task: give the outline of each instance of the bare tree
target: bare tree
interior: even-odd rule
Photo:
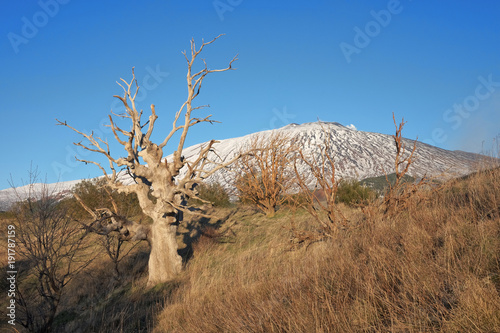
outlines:
[[[268,216],[273,216],[277,209],[277,207],[285,202],[293,186],[294,174],[291,166],[296,155],[296,146],[290,138],[281,132],[277,132],[266,136],[255,136],[250,143],[250,148],[251,154],[246,154],[239,159],[237,163],[237,168],[241,173],[237,178],[235,182],[235,186],[238,191],[238,195],[241,200],[253,203]]]
[[[112,114],[116,117],[127,119],[132,123],[129,131],[118,126],[110,114],[110,126],[116,139],[126,151],[126,156],[116,158],[111,154],[108,142],[92,133],[86,134],[63,122],[58,120],[58,124],[68,127],[88,140],[87,145],[80,142],[74,144],[87,150],[104,156],[109,163],[109,173],[100,163],[89,160],[80,160],[98,166],[106,177],[110,188],[125,193],[135,193],[143,212],[152,219],[153,223],[149,225],[143,225],[127,219],[114,216],[109,227],[105,228],[108,232],[115,231],[129,235],[129,239],[134,240],[146,239],[151,245],[148,286],[167,281],[181,271],[182,260],[177,251],[176,231],[182,213],[198,213],[187,208],[185,198],[190,197],[206,202],[198,197],[194,185],[235,161],[239,155],[228,161],[221,161],[211,157],[215,140],[211,141],[201,148],[197,156],[188,161],[183,156],[183,150],[189,130],[194,125],[205,122],[212,123],[211,115],[201,118],[194,117],[193,112],[207,106],[194,106],[193,101],[199,96],[202,83],[208,74],[232,70],[232,63],[237,60],[236,55],[225,69],[209,69],[204,59],[202,69],[197,72],[192,71],[195,61],[205,47],[218,39],[221,35],[208,42],[203,42],[199,49],[192,38],[190,53],[183,52],[187,63],[187,81],[188,95],[186,100],[175,114],[171,130],[160,144],[152,143],[151,138],[157,117],[154,105],[151,105],[151,113],[147,121],[142,120],[143,111],[137,111],[136,99],[139,88],[133,70],[131,82],[122,79],[120,84],[124,91],[124,96],[116,96],[124,105],[126,112],[122,114]],[[164,150],[176,133],[180,134],[176,149],[173,153],[173,160],[167,161],[164,157]],[[135,181],[132,185],[125,186],[118,181],[118,168],[125,168]],[[112,212],[103,212],[111,216]]]
[[[424,185],[430,180],[425,176],[421,178],[416,182],[409,183],[405,181],[405,176],[408,172],[411,166],[415,162],[416,140],[414,141],[413,146],[410,151],[407,150],[402,135],[403,128],[406,123],[403,118],[399,125],[397,123],[393,112],[393,120],[396,131],[392,136],[395,146],[394,168],[395,176],[395,180],[394,184],[390,181],[386,172],[384,170],[388,188],[384,198],[383,205],[385,214],[397,211],[396,208],[401,208],[405,206],[410,198]]]
[[[35,189],[36,172],[30,171],[30,183],[28,187],[28,193],[18,193],[18,198],[22,200],[14,208],[17,241],[19,245],[17,250],[23,260],[24,266],[21,266],[18,289],[16,296],[20,311],[19,319],[21,324],[32,332],[50,332],[65,288],[93,259],[92,252],[88,252],[87,232],[77,223],[72,220],[65,209],[59,206],[59,198],[44,185],[39,189]]]
[[[297,184],[301,191],[297,201],[298,205],[306,209],[322,227],[322,234],[329,237],[333,237],[339,229],[347,227],[347,221],[336,205],[336,197],[338,189],[338,182],[335,175],[335,163],[332,151],[331,137],[329,132],[323,127],[324,138],[322,144],[318,145],[319,156],[313,155],[307,156],[299,149],[299,158],[295,161],[294,166]],[[306,166],[307,172],[300,172],[298,166],[302,164]],[[312,179],[312,184],[309,180]]]

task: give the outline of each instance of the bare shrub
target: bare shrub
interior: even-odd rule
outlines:
[[[74,219],[79,222],[89,231],[99,234],[98,243],[112,262],[114,282],[121,282],[123,276],[120,270],[120,264],[123,260],[139,243],[127,242],[127,237],[121,233],[107,232],[103,232],[93,225],[87,225],[88,213],[91,212],[91,217],[95,217],[94,212],[98,211],[104,207],[113,207],[113,213],[125,219],[136,218],[143,220],[147,220],[147,216],[143,215],[137,197],[134,193],[120,193],[109,188],[106,179],[101,177],[89,180],[85,180],[77,184],[73,189],[73,197],[63,201],[62,204],[70,208]]]
[[[385,213],[390,214],[408,207],[412,198],[414,198],[424,186],[430,182],[430,179],[425,176],[416,181],[412,182],[405,181],[405,177],[415,160],[416,143],[418,138],[414,141],[413,146],[410,151],[405,145],[402,135],[403,128],[406,123],[403,118],[399,125],[397,123],[393,112],[393,119],[396,130],[395,135],[392,135],[395,146],[394,170],[395,176],[395,181],[390,181],[387,173],[385,173],[388,186],[384,198],[383,204]]]
[[[300,148],[298,159],[294,161],[294,168],[297,185],[301,191],[300,200],[296,203],[307,210],[322,227],[322,233],[328,237],[332,237],[337,233],[338,229],[347,227],[348,222],[336,205],[338,186],[338,181],[335,176],[335,163],[333,154],[331,149],[331,138],[328,132],[323,128],[324,135],[323,143],[318,145],[319,157],[314,155],[306,156]],[[299,164],[305,165],[307,172],[303,173],[299,171]],[[308,183],[311,176],[313,180],[312,186]]]
[[[100,245],[113,263],[113,277],[116,282],[121,282],[122,276],[119,267],[120,263],[143,239],[140,235],[147,234],[148,230],[140,227],[131,233],[128,228],[121,227],[131,218],[130,211],[138,214],[142,213],[138,206],[138,201],[133,193],[118,193],[110,188],[107,183],[101,179],[96,179],[92,181],[85,181],[77,185],[73,191],[73,199],[92,217],[93,221],[89,224],[86,219],[77,220],[86,231],[100,235]],[[126,243],[132,240],[138,241],[131,245],[127,246]],[[92,203],[92,208],[82,199],[82,195],[87,201]],[[113,209],[103,208],[109,206],[113,207]],[[121,213],[120,208],[127,213]],[[143,226],[140,222],[138,225]]]
[[[280,205],[284,203],[289,195],[294,184],[293,180],[294,176],[293,171],[290,167],[296,157],[296,147],[292,139],[280,132],[276,132],[266,136],[256,136],[252,139],[249,150],[251,153],[241,157],[235,167],[241,172],[237,177],[235,184],[240,201],[254,204],[269,217],[273,216]]]

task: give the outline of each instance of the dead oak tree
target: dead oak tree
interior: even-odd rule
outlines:
[[[194,106],[193,101],[199,96],[202,83],[208,74],[232,70],[232,63],[237,60],[236,56],[230,61],[228,67],[221,69],[209,69],[204,59],[202,69],[194,73],[193,65],[204,48],[218,39],[221,35],[208,42],[203,42],[199,49],[192,38],[190,53],[183,52],[187,63],[187,81],[188,95],[186,100],[175,114],[171,131],[160,144],[150,141],[157,117],[155,106],[151,104],[151,113],[147,121],[143,122],[143,110],[137,111],[136,100],[139,88],[133,69],[130,83],[123,79],[118,83],[124,90],[124,96],[116,96],[124,105],[126,112],[115,117],[128,119],[131,124],[129,131],[118,126],[109,114],[110,126],[115,138],[125,149],[126,155],[118,158],[112,156],[108,142],[92,133],[86,134],[63,122],[58,120],[58,124],[69,128],[87,139],[87,145],[80,142],[74,144],[87,150],[105,156],[109,163],[109,173],[100,163],[89,160],[79,160],[98,166],[104,174],[111,189],[124,193],[136,193],[142,211],[153,220],[152,224],[144,225],[125,219],[114,218],[106,230],[109,232],[116,231],[127,234],[131,240],[145,239],[151,244],[151,251],[148,266],[149,271],[148,286],[152,286],[169,280],[182,270],[182,260],[177,251],[178,246],[176,241],[177,225],[182,212],[193,213],[184,205],[186,196],[204,201],[198,197],[194,185],[235,161],[238,155],[228,161],[223,161],[211,159],[214,143],[214,139],[201,148],[198,155],[190,160],[184,159],[183,154],[184,145],[190,128],[197,124],[205,122],[212,123],[211,115],[201,118],[194,117],[193,112],[207,106]],[[164,151],[176,133],[180,134],[172,160],[167,161],[164,157]],[[125,186],[118,181],[118,168],[125,168],[136,183]]]

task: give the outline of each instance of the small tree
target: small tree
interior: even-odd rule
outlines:
[[[347,221],[336,205],[337,194],[338,190],[338,182],[335,176],[335,163],[332,151],[331,138],[330,133],[323,127],[323,132],[325,136],[322,144],[318,145],[319,156],[313,155],[307,156],[299,149],[299,157],[294,164],[294,169],[298,186],[301,190],[300,202],[298,200],[298,205],[306,209],[322,227],[322,233],[329,237],[333,237],[339,229],[346,227]],[[306,165],[305,172],[299,171],[299,165]],[[312,186],[309,180],[312,178]]]
[[[100,177],[88,180],[84,180],[74,186],[72,193],[77,195],[86,205],[86,206],[92,210],[98,209],[104,207],[113,207],[113,205],[117,205],[117,211],[126,216],[131,217],[141,216],[142,212],[135,194],[118,193],[117,191],[112,191],[107,185],[107,180],[101,177]],[[69,197],[60,203],[69,209],[73,215],[75,219],[82,220],[82,218],[88,218],[88,211],[73,197]]]
[[[36,173],[31,173],[30,182],[27,193],[18,195],[19,199],[24,199],[13,208],[16,219],[15,227],[18,246],[16,249],[26,265],[21,266],[17,296],[20,312],[18,317],[22,325],[32,332],[49,332],[51,328],[62,297],[64,289],[75,276],[91,263],[93,256],[86,251],[87,247],[86,237],[88,233],[83,230],[80,225],[72,220],[67,211],[59,206],[59,198],[44,185],[40,190],[35,190]]]
[[[414,141],[413,146],[410,151],[407,150],[402,135],[403,128],[406,123],[403,118],[399,125],[397,124],[393,112],[393,120],[396,130],[395,134],[392,137],[394,141],[395,147],[394,170],[395,174],[395,181],[391,182],[387,173],[385,173],[386,181],[388,185],[386,193],[384,197],[383,205],[385,214],[389,214],[398,210],[395,208],[404,208],[407,204],[409,200],[418,190],[420,188],[428,182],[427,177],[423,177],[417,182],[408,182],[405,177],[413,163],[415,162],[416,140]]]
[[[171,130],[160,144],[151,141],[157,116],[154,105],[151,105],[151,113],[147,121],[142,121],[143,111],[137,109],[136,100],[139,88],[133,70],[131,82],[122,79],[119,85],[123,88],[124,96],[116,96],[124,105],[126,113],[112,115],[130,121],[130,129],[126,130],[116,124],[111,114],[109,118],[114,137],[123,147],[126,154],[121,157],[113,157],[107,140],[82,132],[59,120],[58,125],[66,126],[87,139],[88,144],[74,143],[84,149],[104,156],[110,164],[107,171],[100,163],[89,160],[80,160],[98,166],[105,176],[110,188],[122,193],[135,193],[143,212],[153,220],[152,225],[147,225],[114,216],[111,210],[99,212],[108,216],[109,226],[102,228],[104,232],[117,232],[130,235],[128,239],[135,240],[146,239],[151,245],[151,249],[148,267],[149,271],[148,287],[172,279],[182,269],[182,260],[177,251],[178,246],[176,241],[177,227],[183,213],[197,213],[186,206],[186,196],[207,202],[198,197],[194,185],[235,161],[238,156],[229,161],[215,160],[212,152],[217,141],[213,140],[201,148],[198,155],[189,160],[184,158],[183,152],[188,132],[192,126],[206,122],[213,123],[210,115],[200,118],[194,116],[194,112],[207,106],[193,106],[194,99],[199,96],[202,84],[208,74],[232,70],[232,63],[238,59],[233,58],[227,67],[222,69],[209,69],[204,59],[202,69],[195,73],[193,66],[201,51],[220,37],[220,35],[209,42],[204,42],[198,49],[192,39],[190,54],[183,52],[187,65],[187,99],[175,114]],[[164,159],[164,151],[175,134],[180,134],[171,160]],[[118,169],[123,167],[134,180],[134,184],[126,186],[119,182]]]
[[[252,139],[249,149],[252,153],[241,157],[237,164],[237,168],[240,172],[235,181],[235,186],[238,191],[238,195],[241,201],[253,203],[268,216],[274,216],[278,206],[285,202],[290,191],[292,189],[294,176],[293,171],[291,167],[296,156],[296,147],[292,140],[281,132],[276,132],[266,136],[256,136]]]
[[[218,182],[207,183],[203,182],[205,183],[198,184],[196,188],[198,192],[198,196],[203,199],[210,202],[213,206],[222,207],[226,207],[231,204],[230,197],[228,193],[224,187]]]

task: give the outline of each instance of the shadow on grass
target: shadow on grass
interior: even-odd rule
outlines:
[[[232,208],[223,210],[223,216],[213,216],[212,218],[204,217],[200,217],[185,221],[179,229],[179,235],[182,239],[182,243],[184,246],[178,250],[179,255],[183,258],[183,265],[187,264],[194,254],[194,245],[202,241],[206,242],[223,243],[231,241],[229,235],[227,234],[231,232],[231,228],[221,231],[220,228],[234,216],[238,210],[237,208]]]

